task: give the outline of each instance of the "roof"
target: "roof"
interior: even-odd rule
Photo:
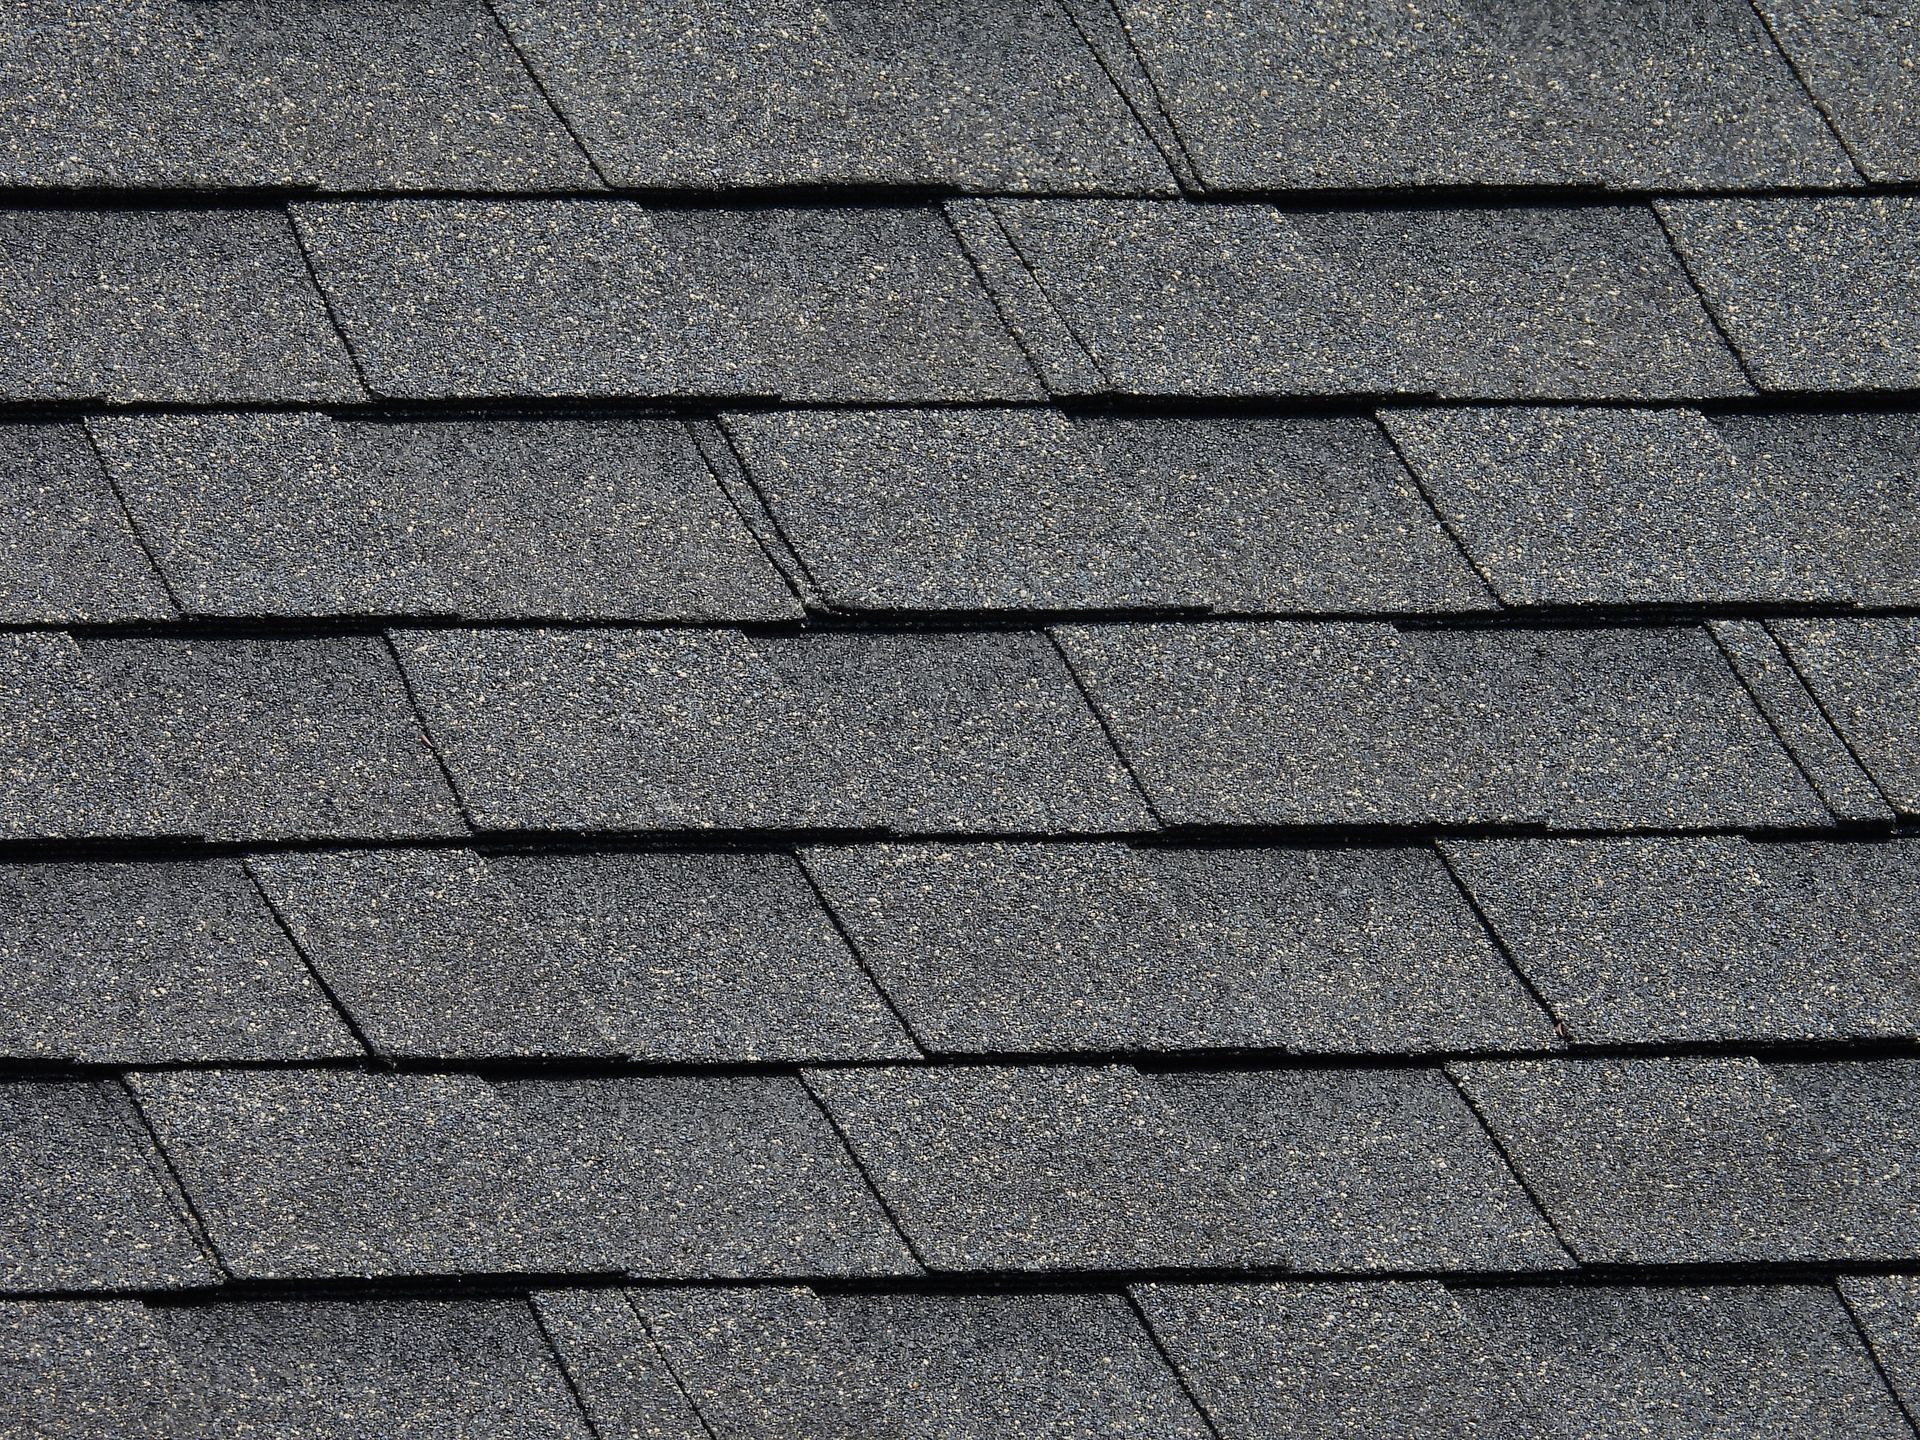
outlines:
[[[848,0],[11,0],[0,8],[0,1440],[850,1440],[1588,1437],[1917,1440],[1920,1377],[1920,20],[1877,0],[1674,0],[1660,5]]]

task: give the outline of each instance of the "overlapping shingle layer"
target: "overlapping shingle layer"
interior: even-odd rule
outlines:
[[[690,0],[634,7],[579,0],[16,0],[0,29],[0,1437],[765,1440],[1612,1436],[1913,1440],[1920,1415],[1920,922],[1920,25],[1874,0],[1678,0],[1662,5]]]

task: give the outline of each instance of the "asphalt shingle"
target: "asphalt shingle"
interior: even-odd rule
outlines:
[[[1920,1277],[1909,1275],[1849,1276],[1839,1278],[1838,1289],[1870,1344],[1884,1373],[1910,1413],[1920,1409]]]
[[[1046,637],[1024,633],[751,637],[732,631],[425,631],[400,633],[395,640],[426,720],[474,822],[480,829],[649,830],[869,827],[909,832],[1010,832],[1135,830],[1151,823],[1125,772]]]
[[[293,218],[325,292],[373,392],[392,398],[742,395],[764,390],[717,297],[697,291],[646,208],[629,202],[581,200],[404,200],[301,204]]]
[[[1880,1261],[1908,1259],[1920,1249],[1920,1173],[1912,1159],[1920,1150],[1920,1059],[1890,1059],[1781,1064],[1769,1068],[1775,1088],[1792,1103],[1799,1117],[1801,1184],[1819,1207],[1810,1228],[1831,1255]]]
[[[0,210],[0,353],[0,399],[26,401],[105,399],[120,402],[192,403],[353,401],[364,398],[347,353],[331,324],[284,213],[275,208],[115,210]]]
[[[1698,411],[1689,409],[1543,408],[1388,409],[1380,419],[1439,510],[1504,603],[1511,606],[1614,604],[1624,605],[1777,604],[1848,598],[1851,585],[1826,570],[1825,558],[1799,542],[1797,516],[1779,510],[1764,479],[1745,470]]]
[[[759,411],[726,419],[758,490],[830,605],[853,611],[995,611],[1191,607],[1243,612],[1478,610],[1491,607],[1485,591],[1431,515],[1376,427],[1362,419],[1074,417],[1058,410]]]
[[[166,1290],[214,1283],[217,1278],[160,1180],[160,1165],[121,1098],[104,1084],[16,1082],[0,1084],[0,1289],[17,1292],[77,1290]]]
[[[204,1070],[137,1073],[130,1083],[223,1263],[239,1278],[260,1279],[548,1272],[582,1269],[576,1240],[567,1233],[549,1142],[525,1132],[512,1110],[480,1079],[448,1075],[378,1075],[339,1070]]]
[[[1289,1269],[1326,1272],[1555,1270],[1571,1266],[1569,1259],[1456,1090],[1436,1068],[1316,1069],[1179,1073],[1152,1077],[1178,1116],[1217,1142],[1223,1188],[1284,1247]]]
[[[505,0],[499,13],[604,172],[619,186],[703,189],[848,184],[940,185],[996,193],[1151,193],[1172,191],[1172,179],[1143,130],[1055,0],[920,7],[723,0],[637,10],[580,0]]]
[[[605,1290],[555,1290],[536,1292],[529,1298],[541,1327],[563,1367],[596,1440],[711,1440],[624,1293]]]
[[[155,765],[143,737],[123,711],[111,685],[103,686],[74,641],[62,633],[0,634],[0,726],[15,746],[0,773],[0,839],[156,836],[193,833],[200,823],[198,816]]]
[[[653,211],[654,226],[712,312],[710,323],[740,344],[763,384],[790,401],[1040,400],[1047,395],[938,208],[881,205],[851,207],[682,208]]]
[[[100,688],[112,694],[152,758],[167,767],[197,816],[195,830],[215,839],[234,840],[458,835],[466,830],[407,698],[391,654],[378,636],[290,639],[93,639],[82,650]]]
[[[92,622],[173,618],[174,608],[144,553],[82,428],[62,425],[0,425],[0,624]]]
[[[206,188],[288,186],[357,190],[594,188],[593,173],[531,81],[484,4],[476,0],[385,0],[345,7],[322,0],[254,0],[186,6],[166,0],[27,0],[8,9],[0,34],[0,182],[10,186]]]
[[[779,1074],[505,1081],[496,1087],[501,1102],[547,1155],[557,1188],[547,1205],[594,1266],[652,1278],[690,1279],[915,1274],[919,1269],[827,1120],[796,1077]]]
[[[1702,294],[1758,385],[1768,391],[1898,391],[1920,386],[1920,285],[1914,279],[1920,260],[1920,198],[1902,194],[1843,197],[1781,197],[1659,201],[1657,207]]]
[[[1920,79],[1916,79],[1912,58],[1920,47],[1920,19],[1907,7],[1878,0],[1757,0],[1757,8],[1867,177],[1880,182],[1920,181]]]
[[[408,1300],[356,1299],[204,1305],[171,1309],[163,1319],[174,1349],[210,1410],[209,1440],[251,1440],[264,1434],[294,1440],[594,1440],[525,1299]]]
[[[995,209],[1035,277],[1116,393],[1152,396],[1419,394],[1488,399],[1657,399],[1739,395],[1750,389],[1650,213],[1645,207],[1278,210],[1262,205],[1204,206],[1135,201],[1014,201],[996,202]]]
[[[1275,7],[1238,0],[1197,8],[1161,0],[1122,0],[1120,11],[1171,112],[1173,122],[1208,187],[1234,189],[1564,184],[1673,190],[1849,183],[1856,174],[1749,7],[1726,0],[1696,0],[1672,6],[1589,9],[1544,3],[1493,6],[1458,0],[1418,8],[1344,6],[1329,0]]]
[[[1681,828],[1741,824],[1829,824],[1829,814],[1780,745],[1704,629],[1398,631],[1384,624],[1265,624],[1151,625],[1062,628],[1059,640],[1162,819],[1175,825],[1541,822],[1564,828]]]
[[[340,1021],[235,860],[200,863],[37,864],[0,867],[0,1056],[122,1064],[309,1059],[359,1055],[361,1049]]]
[[[1920,946],[1920,923],[1908,901],[1920,879],[1920,846],[1912,844],[1760,844],[1734,837],[1444,841],[1445,852],[1511,954],[1577,1043],[1822,1041],[1920,1035],[1920,989],[1909,959]]]
[[[194,1411],[176,1360],[151,1310],[136,1301],[0,1301],[0,1434],[25,1440],[177,1440],[204,1418]]]
[[[1920,748],[1914,743],[1920,715],[1920,619],[1907,617],[1777,620],[1769,625],[1835,726],[1891,805],[1903,815],[1920,814]]]
[[[1126,1067],[896,1067],[810,1071],[807,1078],[921,1260],[934,1270],[1073,1271],[1284,1263],[1282,1236],[1257,1234],[1242,1221],[1243,1207],[1224,1187],[1217,1155],[1182,1124],[1152,1086]]]
[[[317,414],[226,414],[94,420],[90,426],[157,564],[190,614],[243,617],[447,614],[487,618],[756,621],[798,617],[801,609],[726,500],[682,424],[666,420],[383,423],[340,421]]]

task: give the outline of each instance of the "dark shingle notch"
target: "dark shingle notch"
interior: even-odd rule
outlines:
[[[1759,386],[1768,391],[1902,391],[1920,388],[1920,287],[1914,279],[1920,251],[1920,197],[1894,194],[1850,197],[1772,197],[1711,200],[1661,200],[1656,205],[1702,294]]]
[[[1277,7],[1233,1],[1198,8],[1159,0],[1117,0],[1118,8],[1207,187],[1226,190],[1391,189],[1427,185],[1568,185],[1667,190],[1846,185],[1859,178],[1748,6],[1735,0],[1697,0],[1681,6],[1591,10],[1535,3],[1492,7],[1463,3],[1359,10],[1326,0]]]
[[[1733,837],[1441,842],[1446,855],[1514,958],[1578,1044],[1910,1039],[1920,1035],[1920,988],[1910,959],[1920,945],[1920,921],[1911,912],[1911,897],[1920,881],[1920,844],[1759,844]]]
[[[371,1042],[385,1054],[420,1057],[620,1057],[675,1063],[904,1059],[918,1054],[849,953],[795,863],[787,856],[631,854],[478,857],[468,851],[433,851],[260,856],[249,864],[316,968]]]
[[[1144,1312],[1224,1435],[1234,1440],[1333,1440],[1358,1433],[1396,1440],[1465,1433],[1497,1435],[1722,1434],[1748,1440],[1789,1434],[1809,1440],[1903,1440],[1907,1428],[1831,1289],[1815,1286],[1628,1288],[1501,1287],[1454,1289],[1428,1281],[1396,1284],[1150,1285],[1135,1287]]]
[[[1173,826],[1530,823],[1570,829],[1820,825],[1831,819],[1703,629],[1397,631],[1386,624],[1260,624],[1063,627],[1061,643],[1160,814]]]
[[[1024,633],[752,637],[733,631],[584,631],[399,631],[396,644],[470,814],[482,830],[890,829],[905,832],[1021,833],[1135,831],[1151,828],[1147,811],[1046,637]]]
[[[1153,146],[1059,4],[1046,0],[917,8],[864,4],[819,6],[794,0],[746,5],[730,0],[620,10],[576,0],[499,0],[498,12],[609,180],[623,187],[705,190],[809,186],[928,186],[994,193],[1147,194],[1172,192],[1172,181]]]
[[[596,187],[595,177],[534,89],[482,0],[382,0],[342,7],[322,0],[225,0],[218,4],[183,4],[173,0],[25,0],[8,8],[0,38],[0,183],[10,186],[147,188],[165,191],[310,186],[325,190],[566,190]]]
[[[1374,425],[1359,417],[1296,419],[1075,416],[1052,409],[784,411],[729,415],[725,422],[755,483],[830,605],[858,612],[989,611],[1198,607],[1240,613],[1338,611],[1471,611],[1492,608],[1484,588],[1459,557]]]
[[[365,397],[281,209],[234,208],[121,210],[0,209],[0,401],[46,402],[96,400],[139,403],[352,402]]]
[[[1649,210],[1645,206],[1277,209],[1266,205],[1190,205],[1140,201],[1006,201],[993,207],[1040,287],[1118,394],[1155,397],[1244,397],[1413,394],[1472,399],[1609,400],[1736,396],[1751,391]]]
[[[1906,816],[1920,814],[1920,753],[1914,746],[1920,706],[1920,617],[1777,620],[1769,626],[1847,744],[1895,810]]]
[[[1920,24],[1909,7],[1870,0],[1755,0],[1772,31],[1867,177],[1877,182],[1920,181],[1920,80],[1915,77],[1911,59],[1920,45]]]
[[[964,1054],[1278,1048],[1307,1053],[1371,1053],[1552,1047],[1550,1025],[1489,941],[1433,854],[1424,848],[1220,850],[1134,849],[1119,845],[986,845],[841,846],[807,851],[804,861],[873,972],[929,1050]]]
[[[343,421],[316,414],[228,414],[96,419],[89,426],[160,568],[190,614],[234,617],[454,615],[486,619],[775,620],[802,614],[710,479],[708,468],[680,422],[668,420],[525,420],[411,423]]]
[[[1920,1111],[1920,1068],[1906,1059],[1771,1065],[1748,1059],[1635,1058],[1623,1060],[1455,1063],[1450,1068],[1574,1253],[1586,1264],[1728,1263],[1901,1259],[1920,1241],[1916,1187],[1910,1163]]]

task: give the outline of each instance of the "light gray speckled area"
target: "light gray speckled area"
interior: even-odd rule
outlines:
[[[0,1432],[46,1440],[96,1440],[107,1433],[126,1440],[174,1440],[204,1416],[153,1313],[137,1300],[91,1300],[87,1301],[0,1301]]]

